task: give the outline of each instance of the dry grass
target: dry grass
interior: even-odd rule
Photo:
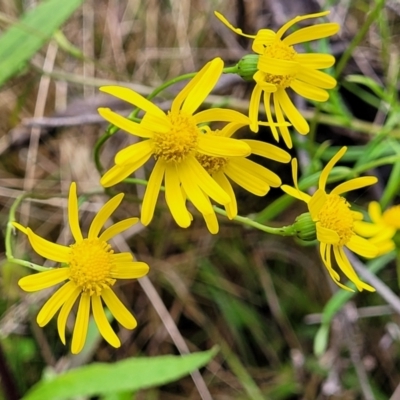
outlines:
[[[198,214],[191,229],[181,230],[176,226],[161,200],[154,219],[149,228],[132,230],[115,242],[115,247],[123,251],[132,248],[137,257],[151,265],[150,279],[118,285],[118,294],[136,315],[139,325],[135,331],[118,330],[123,346],[116,350],[101,342],[79,358],[73,358],[59,341],[54,321],[42,331],[35,326],[35,314],[47,295],[27,295],[15,289],[15,283],[26,271],[3,260],[0,333],[21,393],[38,380],[44,367],[51,366],[57,371],[93,361],[113,361],[140,354],[150,356],[208,349],[217,343],[221,352],[200,376],[188,377],[174,384],[141,392],[136,399],[189,399],[207,398],[207,389],[217,400],[250,398],[251,387],[258,387],[266,399],[364,399],[373,390],[376,399],[388,399],[399,383],[399,317],[386,307],[372,317],[367,316],[374,306],[387,304],[379,295],[360,294],[334,320],[328,352],[320,359],[313,355],[312,347],[318,324],[321,309],[336,290],[327,278],[314,247],[302,247],[290,239],[276,239],[221,219],[221,233],[211,237]],[[98,95],[97,87],[105,80],[125,82],[144,94],[167,79],[199,69],[207,61],[217,56],[233,63],[248,51],[248,42],[236,37],[213,17],[214,9],[223,12],[246,32],[253,32],[266,25],[276,27],[293,15],[316,10],[314,1],[295,2],[274,0],[237,2],[192,0],[188,1],[87,0],[62,29],[68,40],[82,52],[84,59],[75,58],[52,42],[41,50],[24,73],[8,82],[0,93],[0,190],[1,218],[4,227],[10,205],[19,194],[32,190],[42,193],[67,193],[70,181],[76,181],[80,192],[97,193],[83,208],[82,227],[87,228],[94,213],[105,201],[92,157],[93,146],[106,127],[103,122],[87,123],[96,113],[97,106],[124,107],[107,97]],[[374,25],[344,73],[357,72],[381,81],[392,74],[398,59],[399,14],[396,3],[387,1],[385,12],[391,23],[384,38],[382,26]],[[68,243],[71,235],[65,227],[67,201],[25,202],[19,219],[44,237]],[[339,56],[362,26],[369,3],[361,0],[348,8],[345,1],[337,3],[333,17],[344,26],[332,49]],[[240,214],[258,212],[281,194],[274,191],[264,199],[239,193]],[[317,142],[329,136],[336,144],[361,143],[366,137],[346,129],[325,130],[317,133]],[[227,79],[218,93],[246,101],[252,85]],[[122,187],[130,193],[131,202],[116,214],[117,219],[139,214],[138,198],[143,195],[143,188]],[[132,139],[118,133],[103,149],[102,161],[108,168],[116,151]],[[38,119],[45,116],[63,120],[64,126],[41,128],[25,124],[28,118]],[[2,0],[0,12],[16,18],[22,6],[14,0]],[[298,204],[275,218],[277,224],[290,223],[302,209]],[[398,292],[396,272],[390,265],[379,277]],[[350,107],[358,118],[370,121],[357,107],[366,108],[347,93]],[[17,255],[41,262],[24,243],[17,247]],[[72,117],[82,122],[76,126],[67,126]],[[291,180],[287,169],[281,168],[283,179]],[[361,318],[356,307],[363,307],[367,318]],[[268,131],[262,137],[271,140]]]

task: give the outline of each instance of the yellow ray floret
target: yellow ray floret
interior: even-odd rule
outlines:
[[[329,97],[327,90],[336,87],[336,79],[319,70],[331,67],[336,60],[332,55],[315,53],[298,53],[293,46],[298,44],[328,37],[338,33],[340,26],[336,23],[324,23],[299,29],[283,38],[284,34],[296,23],[308,19],[326,16],[330,12],[320,12],[296,17],[289,21],[276,32],[268,29],[262,29],[255,35],[244,34],[241,30],[232,26],[219,12],[215,14],[225,25],[239,35],[253,39],[252,50],[259,55],[257,70],[252,78],[257,82],[250,99],[249,114],[251,122],[251,129],[256,133],[259,127],[258,116],[261,99],[263,97],[267,120],[270,124],[274,139],[279,140],[279,132],[288,148],[292,148],[292,141],[287,125],[283,124],[286,117],[298,132],[303,135],[309,133],[309,124],[297,109],[287,94],[287,89],[290,88],[302,97],[318,102],[326,102]],[[272,104],[274,106],[275,114],[279,126],[274,126],[271,108]]]
[[[171,109],[166,113],[146,99],[128,88],[113,86],[102,87],[100,90],[130,103],[143,110],[145,114],[140,123],[133,122],[107,108],[100,108],[99,112],[107,121],[133,135],[141,137],[142,141],[129,146],[116,154],[115,165],[101,177],[101,184],[107,188],[120,182],[146,163],[152,157],[155,162],[142,203],[141,223],[148,225],[152,220],[161,186],[164,182],[166,200],[173,217],[180,227],[188,228],[192,219],[185,206],[186,196],[202,214],[214,214],[210,199],[224,205],[231,203],[231,196],[211,177],[198,160],[197,155],[213,157],[245,157],[251,153],[250,146],[245,142],[228,137],[203,135],[202,124],[218,121],[231,123],[248,124],[248,117],[236,111],[217,108],[196,112],[205,99],[214,87],[222,73],[224,63],[220,58],[216,58],[205,65],[181,91],[172,102]]]
[[[351,206],[341,194],[377,183],[377,178],[372,176],[361,177],[352,179],[336,186],[329,194],[326,190],[327,179],[334,166],[347,150],[344,146],[328,163],[320,174],[318,189],[312,196],[299,190],[297,179],[297,159],[292,160],[294,187],[284,185],[280,186],[286,193],[303,201],[307,204],[310,215],[316,226],[317,239],[320,243],[320,253],[324,264],[335,283],[347,290],[351,290],[340,282],[340,276],[334,268],[331,259],[332,252],[339,267],[346,277],[354,283],[358,290],[376,291],[373,287],[360,280],[350,263],[343,248],[346,248],[357,254],[367,258],[373,258],[377,256],[379,251],[377,246],[373,242],[359,235],[356,231],[355,226],[363,218],[362,214],[351,210]]]
[[[108,308],[116,320],[127,329],[132,329],[136,327],[137,323],[135,319],[115,294],[112,288],[117,279],[135,279],[146,275],[149,269],[146,263],[134,261],[132,254],[128,253],[115,254],[108,240],[129,228],[138,222],[138,218],[129,218],[112,225],[101,233],[102,227],[122,201],[123,194],[116,195],[103,206],[93,220],[89,230],[88,237],[84,238],[79,225],[78,206],[76,191],[76,183],[71,183],[68,202],[68,220],[75,243],[69,246],[65,246],[53,243],[35,234],[30,228],[26,228],[17,223],[13,225],[26,235],[34,250],[43,257],[67,265],[62,267],[24,277],[19,282],[19,286],[24,290],[30,292],[45,289],[64,282],[62,286],[54,293],[41,309],[37,317],[38,325],[44,327],[54,316],[59,311],[57,322],[58,330],[61,341],[65,344],[65,331],[67,319],[74,304],[78,301],[78,310],[72,338],[71,352],[75,354],[81,351],[85,343],[91,310],[100,333],[108,343],[115,347],[119,347],[121,343],[106,317],[104,310],[104,305]]]

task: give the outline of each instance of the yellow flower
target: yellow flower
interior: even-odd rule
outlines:
[[[365,237],[368,237],[378,248],[380,255],[390,252],[395,248],[395,244],[392,239],[396,233],[396,232],[400,230],[400,204],[389,208],[382,213],[381,207],[378,202],[374,201],[369,203],[368,212],[369,216],[372,222],[361,221],[357,221],[354,226],[355,232]]]
[[[104,92],[111,94],[136,106],[146,112],[140,123],[133,122],[106,108],[100,108],[99,112],[107,121],[131,134],[145,139],[118,152],[115,158],[115,165],[101,179],[101,184],[107,188],[120,182],[148,161],[152,155],[156,161],[143,199],[141,221],[145,226],[151,222],[161,185],[164,179],[166,202],[177,224],[182,227],[189,227],[191,219],[185,205],[186,199],[181,187],[194,205],[202,214],[210,214],[214,212],[209,197],[221,204],[227,205],[231,200],[230,196],[216,183],[196,159],[196,153],[217,157],[246,156],[252,151],[246,143],[231,138],[205,135],[199,125],[216,121],[249,123],[245,115],[232,110],[215,108],[195,113],[217,82],[223,71],[223,62],[219,57],[204,66],[188,84],[181,91],[172,102],[171,110],[167,113],[137,93],[127,88],[112,86],[99,88]]]
[[[312,219],[316,224],[317,239],[320,243],[320,253],[324,264],[333,280],[341,287],[347,290],[351,290],[340,283],[340,275],[332,268],[331,255],[332,251],[339,267],[349,280],[353,282],[359,290],[376,291],[373,287],[361,281],[351,265],[344,251],[344,246],[355,253],[367,258],[375,258],[378,254],[378,248],[370,241],[358,235],[354,229],[355,223],[363,219],[363,215],[350,209],[350,204],[341,195],[346,192],[362,188],[377,183],[377,178],[372,176],[354,178],[335,187],[330,193],[326,193],[326,185],[329,174],[339,159],[343,156],[347,149],[343,147],[328,163],[322,171],[320,176],[318,189],[312,196],[299,190],[297,179],[297,159],[292,159],[294,187],[282,184],[281,188],[288,194],[307,203],[308,209]]]
[[[251,193],[258,196],[263,196],[267,194],[271,187],[279,187],[282,183],[280,177],[269,169],[258,164],[244,157],[215,157],[197,153],[196,157],[199,162],[213,178],[225,191],[229,196],[231,201],[225,205],[228,218],[233,219],[238,214],[236,197],[229,179]],[[291,158],[287,152],[274,145],[255,140],[240,139],[240,142],[246,143],[250,148],[252,154],[283,163],[288,163]],[[212,131],[208,128],[205,135],[222,137],[230,137],[241,127],[247,124],[233,122],[228,124],[221,130]],[[207,226],[211,233],[218,233],[218,222],[215,213],[204,215]]]
[[[257,71],[252,78],[257,81],[250,100],[249,115],[251,122],[251,128],[254,132],[258,132],[258,113],[262,94],[263,95],[266,112],[267,120],[271,125],[271,129],[275,139],[279,139],[277,127],[272,124],[271,101],[273,103],[278,124],[284,122],[286,116],[300,134],[308,134],[309,126],[306,120],[296,108],[287,94],[286,89],[291,88],[301,96],[314,101],[323,102],[329,99],[329,95],[326,89],[333,89],[336,85],[336,79],[319,70],[331,67],[336,60],[332,55],[316,53],[299,53],[292,47],[298,44],[331,36],[337,33],[340,27],[335,23],[322,23],[318,25],[299,29],[282,39],[287,30],[296,23],[311,18],[325,17],[330,11],[317,13],[294,17],[276,32],[268,29],[262,29],[255,35],[244,34],[240,29],[234,27],[220,14],[216,12],[216,16],[229,28],[239,35],[254,39],[252,46],[253,51],[260,55],[257,66]],[[286,125],[280,125],[278,128],[287,146],[292,148],[292,142],[289,131]]]
[[[66,281],[50,298],[41,309],[37,317],[37,324],[42,327],[46,325],[60,309],[57,322],[60,339],[65,345],[65,330],[67,319],[75,302],[80,297],[77,315],[72,339],[71,350],[74,354],[79,353],[83,348],[86,338],[90,313],[91,308],[96,323],[101,334],[109,344],[115,347],[120,347],[120,340],[111,327],[103,310],[103,301],[117,321],[128,330],[136,327],[137,323],[135,319],[114,293],[112,287],[117,279],[135,279],[146,275],[149,269],[148,265],[142,262],[135,262],[131,253],[120,253],[116,254],[107,241],[116,235],[129,228],[137,222],[139,218],[131,218],[123,220],[107,228],[99,235],[104,224],[122,201],[123,194],[116,195],[103,206],[92,221],[87,238],[83,237],[79,224],[78,207],[76,192],[76,183],[71,183],[68,202],[68,215],[69,223],[75,243],[69,246],[64,246],[50,242],[34,233],[30,228],[26,228],[17,223],[12,224],[28,236],[29,241],[35,251],[43,257],[67,265],[62,267],[24,277],[19,282],[20,287],[25,291],[32,292],[48,288]]]

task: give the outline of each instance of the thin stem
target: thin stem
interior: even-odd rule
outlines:
[[[336,77],[338,77],[342,72],[347,63],[351,57],[355,48],[357,47],[364,37],[368,31],[372,23],[375,22],[381,11],[381,10],[385,4],[385,0],[378,0],[376,4],[374,9],[369,13],[366,20],[362,25],[359,31],[352,41],[343,55],[340,59],[336,67]]]
[[[250,226],[257,229],[262,231],[268,233],[281,236],[296,236],[296,231],[293,225],[276,228],[270,227],[254,221],[247,217],[237,216],[232,219],[245,225]],[[214,206],[215,212],[219,214],[227,217],[226,211]]]

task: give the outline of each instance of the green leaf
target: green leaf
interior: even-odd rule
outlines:
[[[43,2],[31,11],[27,13],[17,22],[8,29],[0,38],[0,86],[11,77],[22,69],[29,60],[51,37],[54,33],[83,2],[84,0],[50,0]]]
[[[217,353],[217,348],[208,351],[179,356],[167,356],[132,358],[114,363],[96,363],[69,371],[53,380],[46,382],[42,381],[37,384],[24,396],[22,400],[41,400],[46,399],[59,400],[68,399],[78,396],[84,396],[105,395],[113,393],[131,391],[162,385],[174,381],[207,364]]]

